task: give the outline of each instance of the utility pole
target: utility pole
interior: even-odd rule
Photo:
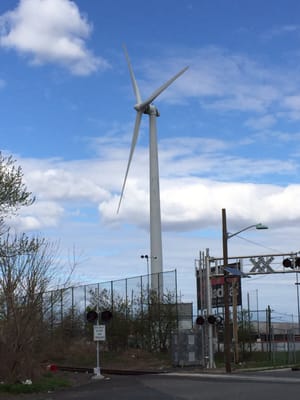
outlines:
[[[228,242],[227,244],[228,239],[227,230],[226,209],[222,209],[222,230],[223,252],[223,264],[224,284],[224,315],[225,319],[224,324],[224,345],[225,365],[225,369],[227,373],[231,373],[231,344],[230,321],[229,296],[228,273],[225,268],[227,267],[228,263]]]

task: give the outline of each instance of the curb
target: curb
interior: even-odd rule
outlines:
[[[154,370],[126,370],[103,368],[101,368],[101,373],[103,373],[111,375],[136,375],[157,374],[163,374],[172,372],[173,371],[161,370],[162,371]],[[88,373],[94,374],[94,368],[88,367],[77,367],[61,366],[57,366],[57,370],[69,372]]]

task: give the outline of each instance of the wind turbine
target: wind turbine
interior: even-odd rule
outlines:
[[[160,115],[156,107],[152,103],[158,96],[180,76],[189,68],[186,67],[152,93],[144,102],[142,100],[127,51],[124,45],[124,50],[136,99],[136,103],[134,109],[137,111],[133,135],[128,162],[119,202],[118,211],[119,211],[125,188],[128,174],[133,155],[137,141],[142,117],[143,113],[149,115],[149,159],[150,189],[150,255],[150,263],[152,279],[152,289],[158,289],[158,285],[154,283],[155,277],[159,277],[163,270],[162,240],[161,229],[160,191],[159,188],[159,175],[158,156],[157,137],[156,118]]]

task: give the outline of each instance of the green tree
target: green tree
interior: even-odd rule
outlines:
[[[23,181],[24,178],[22,168],[16,165],[16,161],[10,156],[4,156],[0,151],[0,223],[3,227],[4,218],[11,214],[16,212],[20,207],[24,206],[28,206],[32,204],[35,199],[31,192],[28,191]]]

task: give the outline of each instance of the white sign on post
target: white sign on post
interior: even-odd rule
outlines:
[[[106,326],[104,325],[94,325],[94,341],[105,341],[106,339]]]

